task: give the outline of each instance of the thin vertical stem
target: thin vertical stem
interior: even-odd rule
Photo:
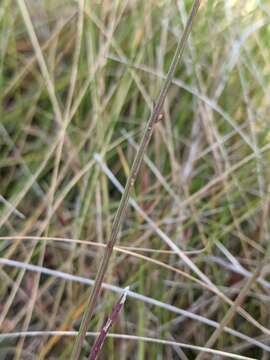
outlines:
[[[110,329],[112,326],[116,321],[119,315],[119,314],[123,307],[129,290],[128,286],[127,288],[124,289],[123,293],[120,298],[115,305],[109,317],[103,326],[93,346],[89,355],[88,360],[96,360],[101,351],[102,347]]]
[[[131,191],[134,186],[146,149],[152,135],[155,123],[157,122],[161,115],[164,102],[173,79],[176,68],[182,57],[185,46],[192,27],[193,21],[200,6],[201,0],[195,0],[182,36],[179,40],[177,47],[164,83],[155,104],[154,108],[146,125],[138,150],[132,165],[131,171],[129,176],[116,214],[113,223],[110,238],[105,250],[101,263],[96,276],[95,283],[90,295],[88,303],[85,310],[78,334],[76,338],[72,353],[72,359],[79,360],[80,354],[86,334],[101,288],[104,277],[106,273],[111,255],[116,242],[118,233],[124,217]]]

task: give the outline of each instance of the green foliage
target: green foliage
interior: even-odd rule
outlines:
[[[40,66],[37,47],[31,40],[31,32],[17,2],[3,0],[0,5],[0,170],[1,174],[0,203],[0,256],[4,258],[93,279],[102,253],[102,244],[107,242],[120,197],[119,191],[93,157],[97,152],[116,178],[124,185],[135,153],[134,141],[137,145],[171,61],[177,41],[183,30],[192,1],[85,1],[82,32],[79,26],[78,2],[64,1],[27,2],[29,14],[46,64],[55,98]],[[269,5],[267,1],[203,1],[185,53],[183,65],[177,69],[174,81],[164,105],[165,119],[157,124],[132,196],[145,213],[154,221],[156,227],[164,232],[228,298],[234,301],[247,280],[232,258],[252,273],[269,250],[269,114],[270,48]],[[198,275],[172,252],[149,223],[134,209],[130,209],[121,234],[121,246],[130,253],[116,251],[107,281],[123,288],[130,284],[130,290],[221,323],[231,305],[215,293],[177,272],[181,270],[197,279]],[[47,275],[40,278],[36,272],[4,266],[0,261],[0,333],[39,330],[78,330],[88,288],[84,285]],[[141,301],[128,298],[125,310],[112,331],[116,333],[161,338],[201,346],[205,345],[213,332],[211,327]],[[0,352],[15,359],[27,359],[40,353],[40,358],[68,358],[73,340],[66,337],[41,336],[35,338],[0,340]],[[178,348],[122,339],[110,339],[104,346],[104,358],[127,359],[171,359],[180,357]],[[255,282],[246,294],[243,307],[261,325],[268,327],[269,320],[267,284]],[[263,359],[263,350],[248,340],[240,340],[224,331],[212,348]],[[227,326],[258,341],[265,332],[238,312]],[[98,329],[115,301],[115,295],[108,296],[107,291],[101,296],[90,331]],[[76,74],[70,108],[67,103],[75,70]],[[182,349],[191,360],[198,352]],[[54,101],[60,109],[61,119],[57,118]],[[77,239],[86,240],[84,245],[76,243]],[[72,239],[70,243],[53,238]],[[222,252],[220,244],[228,251]]]

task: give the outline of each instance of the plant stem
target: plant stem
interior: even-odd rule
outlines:
[[[102,327],[102,328],[91,350],[88,360],[96,360],[98,357],[100,353],[103,346],[105,340],[111,327],[116,321],[119,315],[119,314],[123,307],[128,293],[129,288],[128,287],[124,289],[123,293],[120,298],[115,305],[108,319]]]
[[[88,303],[84,312],[78,335],[77,335],[73,349],[71,358],[75,360],[79,360],[81,351],[86,334],[102,285],[108,266],[111,255],[116,242],[118,233],[124,217],[131,191],[133,187],[139,171],[147,146],[152,135],[155,123],[158,121],[161,115],[164,102],[173,79],[176,68],[182,57],[185,46],[192,27],[193,21],[199,8],[201,0],[195,0],[182,36],[179,40],[175,53],[165,80],[152,112],[146,126],[136,155],[132,165],[131,171],[129,176],[116,214],[113,223],[110,238],[105,250],[101,263],[96,276],[95,283],[90,295]]]

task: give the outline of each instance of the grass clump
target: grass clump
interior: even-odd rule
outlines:
[[[96,275],[104,247],[108,242],[124,186],[131,172],[130,165],[138,148],[144,125],[168,71],[173,54],[190,12],[192,1],[167,2],[135,1],[76,2],[48,1],[43,3],[3,0],[0,6],[1,49],[0,54],[1,120],[0,262],[1,285],[0,290],[0,348],[4,358],[67,358],[71,356],[74,337],[79,326],[91,284]],[[229,357],[232,352],[243,358],[267,359],[269,355],[268,269],[267,262],[269,243],[269,93],[269,4],[265,1],[221,1],[203,1],[183,57],[183,63],[176,71],[163,106],[164,120],[157,123],[134,188],[120,234],[121,242],[115,247],[105,281],[106,285],[95,307],[90,328],[93,332],[102,328],[105,314],[109,314],[124,288],[130,286],[126,304],[103,347],[101,358],[122,359]],[[82,356],[87,356],[95,334],[87,334]],[[221,350],[219,354],[205,353],[206,348],[210,351]]]

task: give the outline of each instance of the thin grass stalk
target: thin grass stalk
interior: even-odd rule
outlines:
[[[96,360],[98,357],[101,351],[102,347],[111,327],[116,321],[123,307],[126,300],[129,288],[130,287],[128,287],[124,289],[123,293],[115,305],[109,317],[105,323],[102,327],[100,333],[96,339],[89,355],[88,360]]]
[[[137,178],[144,155],[153,132],[154,126],[159,119],[163,116],[162,113],[163,105],[174,76],[176,68],[180,62],[189,35],[191,31],[194,19],[200,6],[201,0],[195,0],[192,7],[189,17],[182,36],[179,40],[177,47],[168,72],[166,78],[149,119],[146,125],[137,153],[133,162],[129,176],[115,217],[113,223],[110,238],[105,250],[101,263],[96,276],[95,283],[86,306],[81,323],[78,335],[77,335],[73,349],[71,358],[75,360],[79,360],[86,333],[97,301],[113,250],[116,242],[120,227],[123,221],[131,191]]]

